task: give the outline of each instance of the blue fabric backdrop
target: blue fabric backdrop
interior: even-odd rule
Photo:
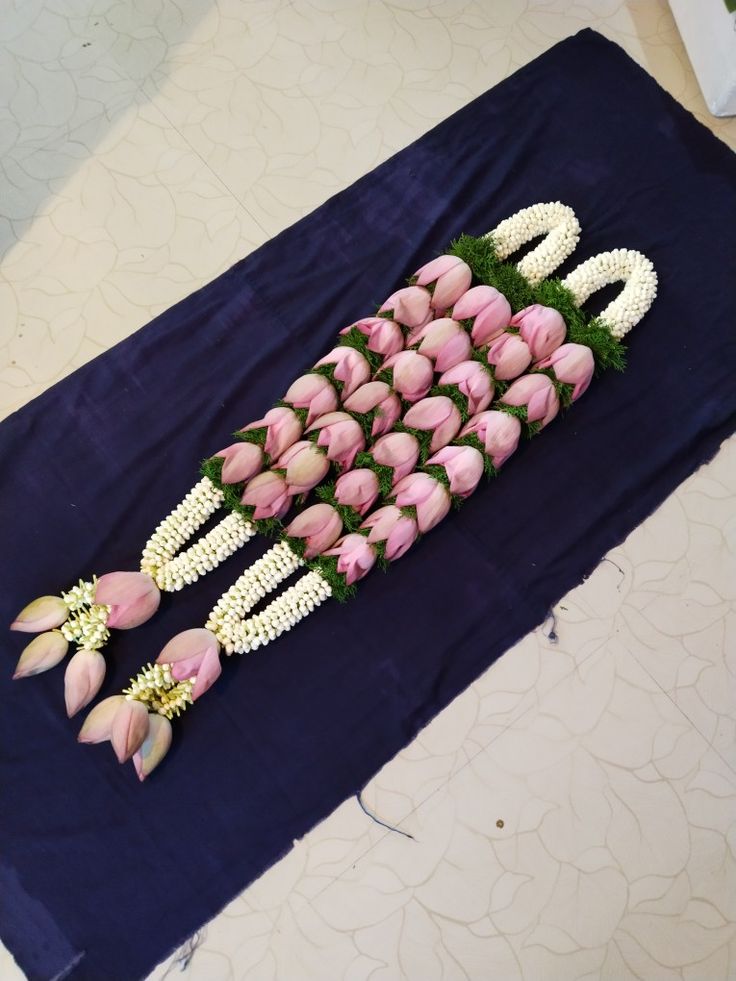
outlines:
[[[193,483],[199,460],[222,447],[231,431],[263,413],[296,374],[326,350],[338,328],[371,310],[410,272],[460,232],[483,233],[517,208],[557,198],[575,207],[585,232],[575,260],[617,246],[641,249],[660,273],[660,295],[652,312],[631,337],[628,372],[601,377],[571,413],[522,449],[498,481],[482,490],[385,576],[373,574],[350,605],[331,604],[264,652],[226,663],[223,677],[178,729],[173,750],[153,779],[140,786],[131,766],[118,767],[108,745],[81,749],[75,741],[79,725],[64,718],[61,667],[33,681],[11,684],[10,674],[25,638],[6,635],[2,643],[0,934],[30,977],[121,981],[142,976],[357,788],[508,647],[542,620],[546,611],[707,457],[733,428],[736,405],[736,158],[616,47],[588,30],[556,46],[199,291],[8,419],[0,428],[0,493],[4,522],[0,622],[7,622],[29,598],[66,587],[84,575],[137,566],[140,549],[154,526]],[[115,640],[104,696],[113,693],[178,630],[201,624],[213,602],[257,551],[253,544],[196,587],[165,601],[155,621]]]

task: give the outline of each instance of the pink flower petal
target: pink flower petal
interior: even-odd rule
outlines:
[[[441,276],[454,268],[458,267],[464,262],[458,257],[445,254],[439,256],[420,267],[414,274],[418,285],[423,286],[431,283],[435,281]]]
[[[118,708],[112,720],[110,739],[114,750],[119,762],[124,764],[141,747],[148,733],[149,721],[149,714],[145,705],[141,702],[126,698]]]
[[[141,572],[115,572],[101,576],[97,583],[95,593],[95,603],[112,606],[107,621],[108,627],[120,629],[132,629],[147,621],[157,611],[160,601],[160,592],[150,576]]]
[[[183,680],[196,675],[200,665],[209,652],[219,655],[219,642],[215,634],[204,628],[192,628],[175,635],[164,647],[156,659],[156,663],[163,664],[172,664],[172,676],[177,680]]]
[[[172,740],[172,726],[168,719],[158,714],[150,714],[148,734],[141,746],[134,754],[133,761],[139,780],[144,781],[164,758],[170,747]]]
[[[101,652],[82,649],[76,652],[70,660],[66,669],[64,682],[65,686],[65,701],[68,718],[70,718],[91,701],[97,694],[104,680],[106,668],[105,660]]]
[[[10,629],[16,631],[37,633],[58,627],[66,621],[70,612],[64,600],[57,596],[41,596],[33,601],[24,608],[10,625]]]
[[[472,280],[472,273],[468,265],[462,262],[440,276],[436,283],[431,303],[434,309],[443,311],[453,306],[456,302],[470,287]]]
[[[15,680],[39,674],[56,666],[64,657],[68,650],[68,641],[57,631],[41,633],[26,646],[17,663],[13,676]]]
[[[111,738],[112,722],[119,708],[126,700],[124,695],[115,695],[107,698],[97,704],[87,716],[78,735],[78,742],[88,744],[94,744],[106,741]]]
[[[222,482],[227,484],[245,482],[261,470],[263,463],[263,452],[260,447],[255,444],[244,442],[239,442],[219,451],[214,456],[222,457],[224,461],[221,474]]]

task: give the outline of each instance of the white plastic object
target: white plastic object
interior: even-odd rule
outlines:
[[[736,115],[736,12],[729,12],[723,0],[669,0],[670,6],[706,103],[711,113],[718,117]]]

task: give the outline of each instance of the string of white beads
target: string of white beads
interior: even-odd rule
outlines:
[[[204,523],[209,519],[222,504],[225,495],[205,476],[191,489],[180,503],[157,527],[149,539],[142,553],[140,569],[154,578],[157,570],[165,563],[173,558],[181,548]]]
[[[255,535],[256,529],[253,523],[236,512],[231,512],[204,536],[174,558],[161,564],[152,574],[157,586],[164,591],[171,592],[180,590],[186,585],[197,581],[199,577],[207,574],[240,548]]]
[[[557,201],[549,203],[539,203],[523,209],[503,221],[489,235],[493,237],[498,259],[505,259],[537,236],[545,234],[545,239],[518,262],[517,268],[529,282],[535,285],[553,273],[574,250],[580,238],[580,226],[574,211],[568,206]]]
[[[622,291],[600,314],[600,318],[608,327],[614,337],[621,339],[639,322],[649,309],[657,294],[657,276],[652,263],[646,256],[636,250],[617,249],[593,256],[581,264],[563,280],[563,285],[570,289],[580,306],[595,292],[606,285],[618,282],[625,282]]]
[[[271,592],[303,565],[303,561],[289,546],[287,542],[278,542],[240,576],[229,590],[220,597],[212,611],[205,626],[218,636],[227,653],[234,653],[236,640],[240,636],[239,625],[243,619],[258,602]]]
[[[331,587],[317,571],[311,570],[274,600],[260,613],[246,620],[227,621],[227,627],[208,623],[208,629],[212,629],[227,653],[247,653],[267,644],[289,630],[331,595]]]

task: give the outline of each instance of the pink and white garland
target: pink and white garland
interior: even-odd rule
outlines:
[[[71,641],[79,646],[65,673],[67,709],[71,716],[93,698],[103,682],[105,667],[100,651],[113,627],[128,628],[146,620],[158,606],[160,589],[173,592],[205,575],[249,540],[264,522],[281,519],[296,500],[315,489],[323,499],[295,516],[282,539],[244,573],[217,602],[204,627],[184,632],[167,644],[155,664],[144,668],[123,695],[106,699],[91,712],[80,734],[80,741],[111,740],[120,761],[133,757],[141,780],[160,762],[171,740],[170,719],[203,694],[220,674],[220,647],[228,654],[257,650],[290,629],[334,593],[336,585],[350,590],[378,562],[393,562],[448,514],[452,500],[464,499],[475,490],[484,471],[494,473],[516,449],[523,426],[542,429],[558,414],[560,393],[573,402],[586,391],[595,370],[593,354],[583,344],[565,343],[566,323],[556,310],[536,303],[512,316],[507,299],[490,285],[471,286],[471,270],[461,259],[447,254],[419,268],[410,286],[394,291],[375,316],[341,330],[341,343],[291,386],[280,404],[239,432],[240,439],[215,455],[221,466],[216,481],[205,475],[155,531],[143,551],[140,573],[115,573],[84,583],[61,597],[42,597],[20,613],[15,629],[42,632],[22,654],[15,676],[39,673],[62,659]],[[616,250],[585,262],[562,283],[580,305],[605,282],[625,281],[623,292],[601,316],[618,339],[642,317],[656,293],[656,277],[647,258],[627,250]],[[504,258],[543,231],[548,235],[517,267],[530,283],[540,283],[574,250],[580,229],[570,209],[555,203],[534,206],[501,223],[492,235],[497,257]],[[185,546],[220,507],[233,505],[231,488],[240,487],[238,505],[209,532],[184,550]],[[258,613],[250,612],[306,562],[312,568]],[[334,484],[325,482],[333,467],[339,474]]]

